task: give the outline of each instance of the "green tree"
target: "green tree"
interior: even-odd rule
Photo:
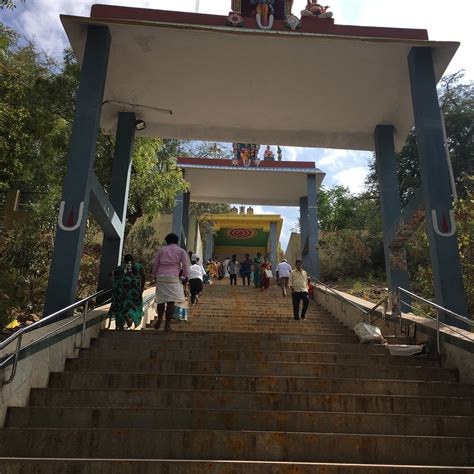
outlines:
[[[15,1],[11,0],[0,0],[0,9],[12,9],[16,8],[17,4]],[[24,0],[21,0],[21,2],[24,2]]]
[[[360,230],[365,229],[380,233],[381,225],[378,203],[374,198],[367,193],[363,193],[359,195],[351,194],[348,188],[343,186],[338,186],[328,189],[322,186],[318,192],[318,220],[320,230],[324,232],[332,232],[345,229]]]
[[[128,234],[125,242],[124,253],[129,253],[133,255],[136,261],[142,263],[149,277],[151,273],[151,266],[153,258],[162,243],[157,239],[155,230],[151,224],[142,221],[132,228]]]
[[[37,53],[31,42],[21,46],[21,37],[11,30],[0,25],[0,36],[4,41],[0,51],[0,133],[0,189],[16,188],[29,191],[50,192],[52,186],[56,185],[65,166],[58,166],[58,160],[65,155],[69,125],[65,119],[55,109],[49,100],[50,94],[45,93],[45,86],[55,74],[56,66],[54,62],[42,54]]]
[[[145,139],[138,139],[135,147],[127,217],[129,223],[133,225],[139,217],[157,215],[171,211],[175,203],[176,194],[186,191],[187,185],[183,177],[182,171],[176,166],[176,153],[179,149],[178,144],[173,140]]]
[[[35,193],[36,201],[32,207],[29,221],[13,225],[1,236],[0,263],[9,270],[0,276],[1,298],[0,310],[5,320],[22,308],[41,306],[48,274],[56,220],[67,161],[67,153],[80,71],[71,51],[65,51],[63,62],[59,64],[36,50],[36,46],[0,23],[0,195],[9,188],[18,189],[23,193]],[[168,140],[137,138],[132,167],[128,220],[131,225],[141,216],[152,216],[173,208],[176,194],[185,190],[186,185],[181,172],[176,165],[180,142]],[[90,220],[81,269],[79,293],[95,288],[100,250],[97,240],[97,228]],[[99,133],[94,171],[107,193],[115,143],[114,138]]]

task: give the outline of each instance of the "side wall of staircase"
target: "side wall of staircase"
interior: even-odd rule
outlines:
[[[474,385],[474,334],[457,328],[455,333],[448,328],[441,327],[440,333],[441,347],[441,363],[443,367],[458,370],[460,382]],[[380,328],[382,333],[385,337],[398,336],[404,336],[408,333],[415,337],[415,343],[428,342],[434,353],[436,349],[436,325],[435,321],[410,314],[403,314],[403,332],[401,332],[398,323],[384,322],[381,315],[370,322]],[[315,297],[318,303],[349,328],[353,328],[362,321],[362,313],[348,303],[341,302],[337,297],[318,286],[315,290]],[[348,294],[340,292],[342,295],[367,310],[371,308],[374,304]]]

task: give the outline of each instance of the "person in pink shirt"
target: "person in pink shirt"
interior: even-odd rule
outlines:
[[[154,329],[159,329],[166,309],[166,313],[165,332],[171,331],[170,325],[175,306],[175,302],[178,303],[186,301],[183,289],[183,283],[179,276],[181,272],[184,279],[188,278],[189,265],[187,252],[178,246],[179,238],[176,234],[170,233],[165,238],[166,245],[158,251],[154,259],[152,273],[156,280],[156,301],[158,318],[154,325]]]

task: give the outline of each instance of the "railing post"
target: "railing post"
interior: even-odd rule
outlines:
[[[85,337],[86,326],[87,322],[87,317],[88,311],[89,301],[86,301],[84,307],[83,314],[82,329],[81,334],[80,345],[75,349],[82,349]]]
[[[437,347],[437,351],[439,357],[441,355],[440,348],[440,326],[439,315],[439,311],[437,311],[436,314],[436,333]]]
[[[2,381],[2,386],[9,384],[12,382],[16,374],[17,366],[19,358],[19,356],[21,348],[22,334],[19,335],[17,342],[17,347],[16,345],[15,355],[10,376],[7,380]]]

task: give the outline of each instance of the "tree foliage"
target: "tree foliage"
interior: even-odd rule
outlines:
[[[0,9],[8,9],[12,10],[12,9],[16,8],[18,2],[16,2],[13,0],[0,0]],[[24,2],[26,0],[21,0],[21,2]]]
[[[320,231],[332,232],[345,229],[360,230],[369,228],[376,232],[380,232],[380,215],[378,202],[365,192],[359,195],[351,194],[348,188],[343,186],[336,186],[330,189],[323,187],[318,191],[317,205],[318,203],[318,220]]]
[[[0,306],[4,319],[13,312],[11,304],[25,309],[28,305],[39,311],[41,305],[50,264],[55,225],[66,167],[70,133],[75,110],[75,101],[80,75],[79,67],[71,51],[65,51],[62,63],[58,62],[37,51],[33,43],[27,41],[10,28],[0,24],[0,193],[10,189],[18,189],[23,193],[34,193],[37,199],[31,209],[29,221],[13,225],[2,236],[0,261],[8,271],[1,277],[2,297],[9,302]],[[181,143],[170,140],[137,138],[134,150],[127,219],[130,226],[141,216],[153,216],[173,209],[176,194],[186,189],[186,184],[176,162]],[[97,243],[98,227],[89,221],[81,269],[79,293],[88,291],[95,286],[98,270],[100,249]],[[106,193],[109,185],[115,142],[114,137],[99,134],[96,151],[95,172]]]

